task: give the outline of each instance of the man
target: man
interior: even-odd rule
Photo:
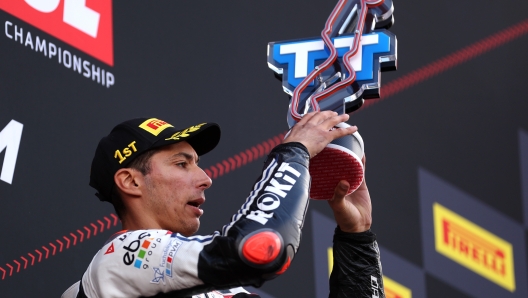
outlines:
[[[339,123],[348,120],[348,116],[326,111],[307,114],[292,130],[283,142],[271,151],[260,176],[246,201],[223,229],[208,236],[192,236],[199,228],[199,219],[203,212],[200,208],[205,200],[204,191],[211,186],[211,180],[198,165],[199,156],[211,151],[219,142],[220,130],[216,124],[199,124],[179,131],[165,121],[153,118],[134,119],[118,125],[99,143],[92,163],[90,185],[98,191],[97,195],[102,201],[111,201],[120,217],[124,230],[113,236],[95,256],[81,280],[66,291],[62,297],[245,297],[251,295],[240,286],[259,286],[286,271],[299,247],[301,231],[309,201],[308,194],[310,179],[308,169],[309,159],[317,154],[332,140],[356,132],[356,127],[332,129]],[[329,201],[338,225],[334,239],[335,264],[331,279],[331,297],[383,297],[380,266],[375,236],[370,232],[371,216],[370,198],[365,184],[349,196],[345,196],[349,184],[342,180],[336,188],[333,200]]]

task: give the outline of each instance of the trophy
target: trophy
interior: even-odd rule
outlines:
[[[290,128],[298,122],[304,114],[314,111],[331,110],[341,114],[354,112],[362,106],[365,100],[380,97],[380,72],[397,69],[397,43],[396,36],[388,30],[394,23],[392,0],[339,0],[326,22],[320,38],[312,38],[268,43],[268,65],[278,79],[282,81],[283,89],[290,97],[290,101],[287,121]],[[323,200],[332,199],[335,188],[340,180],[347,180],[350,185],[348,194],[356,190],[363,183],[364,171],[362,161],[364,150],[364,143],[358,132],[335,140],[310,161],[310,172],[312,180],[309,198]],[[335,127],[344,127],[349,125],[341,122]]]

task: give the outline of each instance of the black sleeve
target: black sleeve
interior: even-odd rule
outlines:
[[[197,277],[203,284],[174,291],[169,294],[161,294],[155,297],[183,297],[218,289],[226,289],[241,286],[249,286],[260,287],[264,282],[281,274],[288,268],[298,249],[309,200],[310,175],[308,170],[309,155],[305,146],[300,143],[288,143],[276,146],[268,156],[261,174],[245,202],[232,217],[230,223],[224,226],[222,230],[203,240],[189,238],[195,250],[199,251],[197,262]]]
[[[245,203],[232,218],[230,224],[224,226],[222,233],[223,237],[206,246],[200,255],[199,270],[199,278],[208,283],[219,285],[251,285],[259,288],[265,280],[271,279],[284,272],[294,257],[299,246],[302,228],[309,200],[308,194],[310,183],[310,176],[308,170],[309,156],[306,147],[300,143],[289,143],[279,145],[272,150],[266,161],[262,172]],[[272,232],[280,238],[281,245],[278,251],[266,246],[266,252],[270,254],[278,253],[275,258],[267,260],[267,264],[254,259],[247,258],[244,252],[250,238],[258,241],[259,235],[264,232]]]
[[[383,284],[381,266],[378,247],[375,234],[369,230],[361,233],[346,233],[342,231],[337,226],[334,236],[333,252],[334,264],[330,279],[330,298],[346,298],[350,297],[357,298],[385,298]]]

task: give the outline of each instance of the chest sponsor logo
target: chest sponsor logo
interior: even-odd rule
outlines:
[[[161,261],[158,267],[153,267],[154,273],[154,277],[151,283],[159,284],[160,280],[165,283],[164,277],[166,276],[173,277],[173,270],[172,266],[177,252],[183,243],[182,241],[175,239],[171,239],[171,241],[164,247],[162,256],[161,257]]]
[[[165,274],[170,277],[172,277],[172,266],[174,258],[178,250],[184,242],[175,239],[171,239],[170,243],[164,248],[162,258],[160,265],[160,267],[164,268],[165,270]]]
[[[131,241],[129,244],[122,247],[126,252],[123,256],[123,261],[125,265],[133,265],[133,267],[140,269],[148,269],[152,261],[151,257],[154,253],[153,250],[156,249],[161,241],[161,238],[147,237],[151,236],[149,232],[144,232],[137,236],[136,240]]]
[[[273,217],[273,210],[277,209],[280,205],[280,198],[285,198],[288,193],[296,183],[296,178],[300,177],[300,173],[287,163],[283,162],[272,179],[270,181],[270,185],[266,186],[265,191],[257,200],[257,206],[258,210],[252,210],[247,216],[247,218],[265,225],[269,219]]]
[[[20,123],[12,119],[0,132],[0,153],[5,150],[5,153],[3,162],[1,165],[1,169],[0,180],[1,180],[7,183],[12,184],[20,143],[23,129],[23,124]]]
[[[435,236],[435,247],[437,252],[495,283],[500,286],[512,292],[515,291],[514,260],[512,245],[508,242],[461,216],[441,205],[435,202],[433,208]]]
[[[0,2],[0,8],[12,15],[63,41],[97,59],[111,66],[114,64],[113,47],[112,0],[106,0],[90,1],[84,0],[11,0]]]
[[[169,127],[173,127],[172,125],[162,120],[161,120],[154,118],[150,118],[139,125],[139,127],[148,132],[156,136],[157,136],[165,129]]]

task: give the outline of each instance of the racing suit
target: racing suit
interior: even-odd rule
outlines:
[[[210,235],[186,237],[166,230],[147,230],[123,231],[111,238],[95,256],[80,281],[72,286],[63,294],[62,298],[84,297],[253,297],[240,286],[260,287],[264,282],[284,273],[299,248],[301,232],[309,199],[310,176],[308,171],[309,155],[307,149],[300,143],[280,144],[272,150],[265,163],[263,171],[246,201],[223,229]],[[343,233],[337,228],[334,240],[336,266],[331,277],[331,297],[385,297],[373,293],[373,279],[377,281],[376,293],[382,293],[381,270],[374,236],[370,231],[358,234]]]

